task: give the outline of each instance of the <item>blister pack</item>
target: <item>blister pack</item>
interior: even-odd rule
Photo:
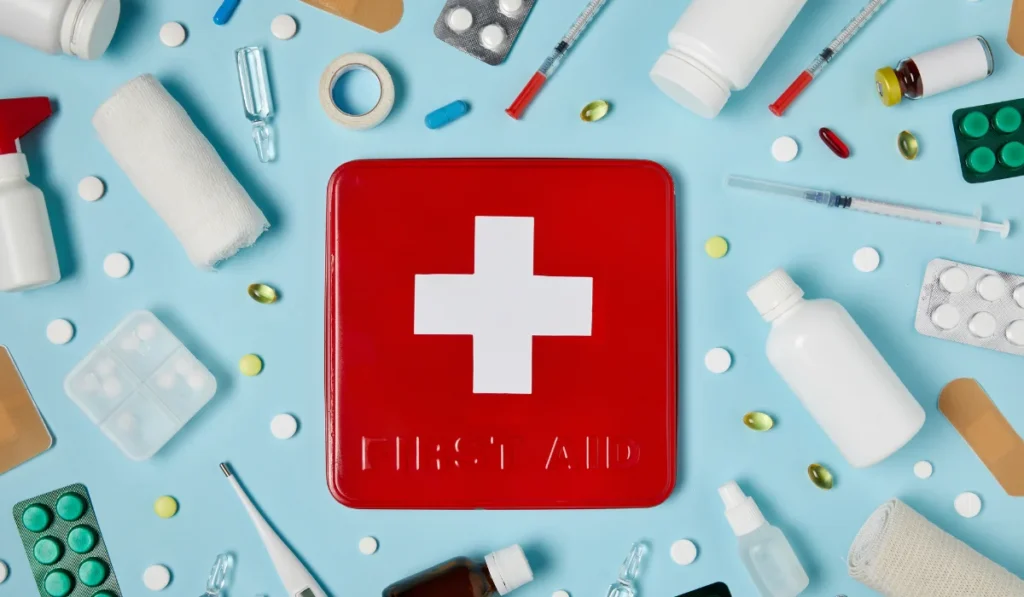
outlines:
[[[513,45],[536,0],[447,0],[446,4],[435,24],[434,29],[435,36],[446,43],[471,55],[488,64],[497,65],[505,60]]]
[[[943,259],[935,259],[927,266],[919,299],[915,323],[916,330],[924,335],[1012,354],[1024,356],[1024,276],[1009,274],[994,270]]]

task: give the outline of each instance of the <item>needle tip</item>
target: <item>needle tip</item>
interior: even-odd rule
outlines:
[[[227,463],[226,462],[222,462],[219,466],[221,470],[226,477],[231,477],[232,475]]]

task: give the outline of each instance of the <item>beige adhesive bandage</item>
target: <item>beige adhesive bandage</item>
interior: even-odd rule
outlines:
[[[307,4],[336,15],[377,32],[385,32],[395,27],[400,21],[404,11],[403,0],[302,0]]]
[[[6,347],[0,346],[0,474],[8,471],[49,449],[52,444],[52,439]]]
[[[1010,47],[1018,54],[1024,56],[1024,0],[1014,0],[1012,6],[1007,37],[1007,41]]]

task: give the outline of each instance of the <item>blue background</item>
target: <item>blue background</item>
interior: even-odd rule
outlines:
[[[899,0],[890,3],[781,120],[766,107],[863,5],[862,0],[811,0],[749,88],[735,94],[718,119],[702,121],[661,95],[647,77],[686,1],[612,0],[520,123],[502,113],[584,5],[583,0],[540,0],[506,64],[491,68],[435,40],[431,29],[443,2],[410,0],[400,26],[382,36],[293,0],[244,0],[227,27],[212,25],[216,2],[125,0],[121,27],[108,54],[95,63],[41,53],[0,39],[0,97],[47,95],[57,100],[60,112],[23,142],[35,182],[47,197],[65,279],[40,291],[0,296],[0,343],[8,345],[57,441],[52,451],[0,477],[0,513],[22,499],[80,480],[91,492],[121,585],[128,595],[144,594],[142,571],[161,562],[174,572],[170,595],[198,595],[216,553],[229,549],[239,556],[233,595],[282,595],[282,587],[247,517],[216,465],[228,459],[267,514],[334,595],[374,595],[392,581],[458,554],[477,555],[519,541],[531,552],[538,579],[516,595],[537,597],[565,588],[577,597],[602,595],[634,539],[647,539],[653,548],[641,585],[646,596],[668,597],[723,579],[741,597],[754,594],[715,490],[721,483],[737,478],[788,536],[813,580],[807,595],[872,594],[846,575],[845,555],[857,530],[876,507],[895,495],[1019,576],[1024,574],[1024,502],[1009,498],[935,406],[940,388],[955,377],[977,377],[1017,429],[1024,429],[1020,358],[923,337],[912,329],[918,291],[927,261],[940,256],[1023,274],[1024,234],[972,244],[962,231],[804,206],[724,188],[724,177],[733,172],[968,213],[983,202],[993,215],[1024,225],[1023,178],[972,186],[960,177],[949,116],[955,108],[1024,96],[1024,61],[1004,44],[1010,0]],[[323,234],[326,180],[337,166],[351,159],[422,156],[563,156],[653,159],[669,167],[678,185],[681,372],[679,480],[671,499],[654,509],[622,511],[496,512],[355,511],[336,504],[325,489],[322,372]],[[768,330],[744,295],[748,286],[779,265],[786,267],[810,295],[836,298],[852,312],[929,414],[923,432],[895,456],[868,470],[852,470],[769,366],[762,347]],[[146,71],[157,75],[190,113],[274,224],[263,239],[212,274],[193,269],[178,243],[97,141],[90,115],[117,86]],[[61,392],[64,376],[129,310],[152,309],[217,376],[221,389],[214,401],[152,461],[130,462]],[[905,56],[975,33],[992,41],[997,68],[991,79],[937,97],[884,109],[873,92],[872,72]],[[392,70],[399,90],[396,108],[385,124],[369,132],[347,131],[328,120],[317,101],[320,72],[338,54],[354,51],[373,53]],[[247,44],[266,45],[278,111],[279,161],[259,164],[241,108],[232,50]],[[0,596],[35,594],[12,519],[0,518],[0,557],[13,568]],[[472,114],[440,132],[425,129],[424,114],[459,97],[472,102]],[[267,425],[278,412],[292,412],[301,420],[300,433],[287,443],[272,439]],[[732,371],[717,377],[705,371],[702,355],[715,345],[729,348],[736,359]],[[772,141],[783,133],[799,139],[802,155],[790,164],[775,163],[768,152]],[[46,323],[61,316],[74,322],[78,334],[68,346],[52,346],[45,338]],[[974,520],[961,519],[953,510],[953,497],[967,489],[981,494],[985,510]],[[101,260],[113,250],[130,254],[135,269],[122,281],[105,277]],[[284,300],[269,308],[247,299],[245,285],[259,279],[277,286]],[[839,161],[816,137],[820,126],[830,126],[853,147],[853,158]],[[691,537],[701,548],[696,564],[680,568],[668,558],[671,542]],[[88,204],[77,197],[76,183],[86,175],[100,175],[109,189],[102,201]],[[157,30],[169,19],[185,23],[190,38],[177,50],[160,45]],[[827,493],[810,484],[804,469],[815,460],[831,466],[839,482]],[[268,24],[281,11],[296,16],[300,29],[292,41],[273,40]],[[741,415],[758,408],[778,417],[772,432],[758,435],[741,426]],[[873,274],[857,273],[850,260],[866,244],[880,249],[883,266]],[[917,162],[903,161],[895,147],[901,129],[914,130],[924,147]],[[596,97],[612,101],[613,112],[600,124],[583,124],[576,114]],[[262,354],[267,368],[258,378],[241,378],[235,364],[248,351]],[[151,504],[162,493],[178,497],[182,511],[170,521],[155,517]],[[711,235],[725,235],[733,248],[722,261],[706,258],[702,246]],[[380,551],[370,558],[357,552],[357,541],[367,534],[380,539]],[[914,461],[933,461],[934,477],[922,482],[911,473]]]

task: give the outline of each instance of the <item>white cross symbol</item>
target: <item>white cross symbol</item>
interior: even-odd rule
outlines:
[[[589,277],[559,277],[534,275],[534,217],[491,217],[477,216],[475,222],[475,266],[473,274],[419,274],[415,276],[414,333],[418,335],[473,335],[473,392],[479,394],[530,394],[532,390],[532,348],[534,336],[590,336],[592,332],[593,279]]]

